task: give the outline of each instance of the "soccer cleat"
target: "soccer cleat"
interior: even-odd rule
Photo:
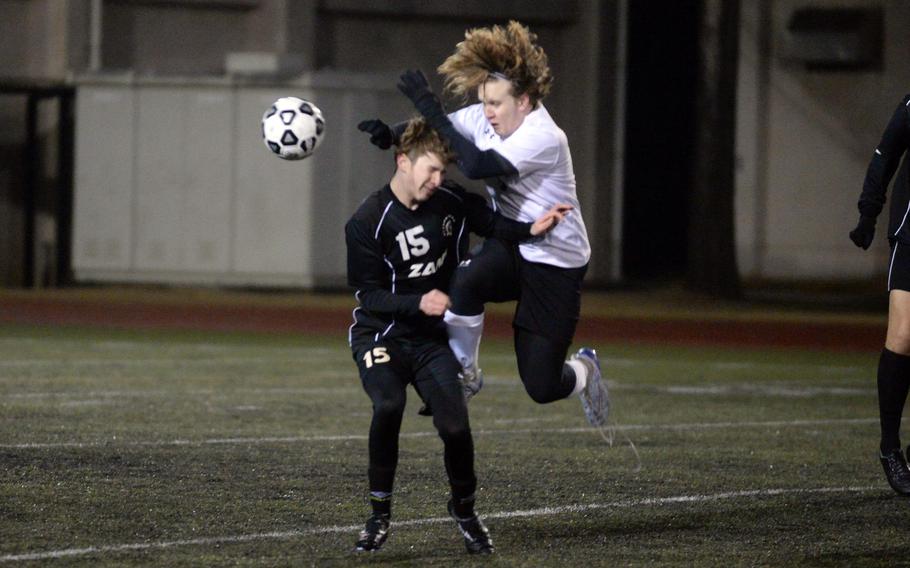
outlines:
[[[484,382],[484,378],[483,371],[479,368],[475,366],[470,368],[464,368],[459,374],[459,378],[462,383],[466,400],[468,400],[475,395],[482,389]]]
[[[449,514],[455,521],[464,538],[465,545],[469,554],[494,554],[494,546],[488,530],[476,514],[466,519],[459,518],[455,513],[453,501],[450,499],[447,506]]]
[[[887,479],[890,485],[898,494],[905,495],[910,495],[910,469],[900,449],[896,448],[880,456],[880,460],[882,464]]]
[[[582,363],[588,370],[586,385],[579,395],[586,418],[592,426],[600,427],[606,424],[609,412],[609,396],[605,381],[603,380],[599,360],[595,350],[591,348],[581,348],[571,358]]]
[[[360,532],[359,539],[355,545],[355,551],[360,552],[374,552],[379,550],[387,538],[390,525],[390,520],[387,515],[373,514],[366,522],[364,530]]]

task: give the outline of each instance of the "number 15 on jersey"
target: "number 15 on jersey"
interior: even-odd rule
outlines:
[[[390,362],[390,356],[387,351],[387,347],[376,347],[365,352],[363,358],[367,369],[371,368],[375,364],[380,364]]]

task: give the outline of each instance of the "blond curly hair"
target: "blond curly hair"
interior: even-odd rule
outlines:
[[[445,88],[450,92],[465,99],[476,91],[477,87],[494,77],[508,79],[512,86],[512,94],[516,97],[527,94],[533,107],[549,93],[553,80],[544,50],[536,44],[537,36],[519,22],[512,20],[506,27],[498,26],[471,29],[465,32],[465,39],[457,44],[455,51],[436,70],[445,77]]]
[[[440,136],[438,132],[429,126],[423,117],[416,117],[409,120],[405,129],[401,136],[394,155],[405,154],[413,161],[425,154],[432,153],[436,155],[446,164],[451,163],[456,156],[444,139]]]

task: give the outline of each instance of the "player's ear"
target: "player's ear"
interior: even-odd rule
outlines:
[[[411,165],[411,161],[406,153],[398,153],[396,156],[396,164],[398,169],[406,172],[409,171]]]
[[[524,111],[528,111],[532,110],[532,107],[529,96],[526,92],[518,97],[518,106],[520,110]]]

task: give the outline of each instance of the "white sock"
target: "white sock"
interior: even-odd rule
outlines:
[[[585,365],[581,361],[575,360],[569,360],[565,362],[575,371],[576,381],[575,386],[570,396],[578,394],[585,388],[587,381],[587,377],[588,371]]]
[[[444,316],[449,338],[449,346],[464,369],[476,367],[479,354],[479,347],[483,330],[484,314],[465,316],[455,314],[447,310]]]

